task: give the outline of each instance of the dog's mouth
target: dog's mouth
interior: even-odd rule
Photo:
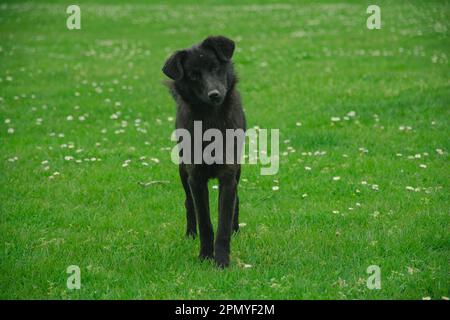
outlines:
[[[211,105],[215,106],[219,106],[223,103],[224,99],[221,97],[217,97],[219,98],[210,98],[209,101],[211,104]]]

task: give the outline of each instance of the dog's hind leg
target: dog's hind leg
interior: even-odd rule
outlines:
[[[194,205],[192,196],[191,191],[189,187],[188,180],[188,175],[182,163],[179,167],[179,172],[181,180],[185,193],[186,197],[185,201],[186,217],[186,237],[190,237],[195,238],[197,234],[197,225]]]
[[[239,198],[237,194],[236,195],[236,201],[234,214],[233,221],[233,233],[238,233],[239,231]]]
[[[234,213],[233,222],[233,232],[236,233],[239,231],[239,200],[237,188],[236,189],[236,201]],[[237,185],[239,184],[240,174],[241,174],[241,170],[240,167],[237,173],[236,178]]]

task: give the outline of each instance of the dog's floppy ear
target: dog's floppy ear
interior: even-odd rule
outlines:
[[[204,47],[212,49],[216,54],[218,56],[219,60],[227,62],[230,61],[230,60],[233,55],[234,50],[235,48],[235,44],[232,40],[227,38],[223,36],[210,36],[203,41],[201,45]]]
[[[184,73],[182,63],[182,59],[186,56],[187,52],[184,50],[180,50],[182,51],[177,51],[169,57],[165,63],[164,67],[162,69],[163,73],[173,80],[179,80],[183,77]]]

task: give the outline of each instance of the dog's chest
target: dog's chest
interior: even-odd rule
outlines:
[[[177,115],[177,128],[181,128],[186,129],[193,135],[200,133],[203,135],[206,131],[210,129],[214,129],[218,130],[223,133],[225,133],[226,129],[238,129],[239,126],[229,117],[222,113],[216,112],[212,112],[206,115],[185,114],[181,114]]]

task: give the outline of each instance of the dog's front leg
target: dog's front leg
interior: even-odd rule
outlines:
[[[235,211],[237,185],[236,176],[234,173],[227,173],[227,174],[219,178],[219,214],[218,229],[215,244],[215,260],[218,266],[222,268],[228,266],[229,264],[231,234],[232,228],[233,218]]]
[[[213,248],[214,236],[213,230],[210,218],[209,202],[209,198],[207,180],[199,177],[191,176],[188,179],[189,187],[190,187],[195,209],[197,216],[197,222],[199,227],[200,239],[200,259],[204,259],[213,258],[214,256]]]

